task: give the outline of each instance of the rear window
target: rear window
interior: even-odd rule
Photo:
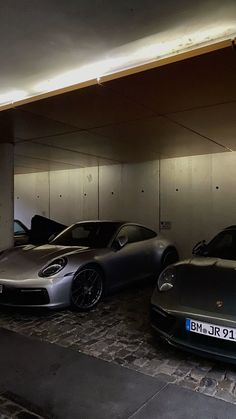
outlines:
[[[231,230],[233,231],[224,231],[218,234],[207,246],[207,247],[204,252],[204,255],[211,257],[213,257],[231,260],[236,260],[236,230]]]
[[[128,240],[128,243],[133,243],[150,239],[154,238],[157,234],[153,231],[144,227],[140,226],[132,225],[127,225],[121,228],[118,236],[127,236]]]

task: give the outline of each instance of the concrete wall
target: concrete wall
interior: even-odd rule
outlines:
[[[198,241],[202,239],[208,240],[221,229],[232,224],[236,224],[236,153],[227,153],[162,160],[160,164],[160,205],[161,219],[167,221],[171,221],[171,229],[166,231],[166,235],[175,239],[183,256],[189,255],[193,245]]]
[[[158,230],[159,226],[159,206],[161,220],[171,222],[170,229],[163,229],[162,233],[176,242],[182,256],[187,256],[191,254],[191,249],[196,242],[202,239],[208,240],[221,229],[230,224],[236,224],[236,153],[231,152],[218,154],[160,160],[160,192],[159,188],[159,161],[128,165],[116,165],[73,170],[15,176],[15,216],[29,225],[31,217],[36,213],[48,216],[60,222],[69,224],[79,220],[98,218],[103,219],[126,219],[142,223]]]
[[[19,175],[15,175],[15,217],[21,220],[29,227],[32,215],[37,213],[66,224],[70,224],[78,220],[93,219],[125,219],[143,223],[158,230],[159,220],[159,161],[145,163],[126,165],[116,165],[59,171]]]
[[[9,247],[13,246],[13,201],[14,179],[14,149],[12,144],[2,143],[0,146],[0,229],[1,233],[0,238],[0,251]]]

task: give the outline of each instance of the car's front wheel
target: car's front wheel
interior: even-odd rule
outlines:
[[[71,292],[71,307],[79,311],[88,311],[95,307],[101,299],[103,294],[104,288],[104,284],[103,275],[100,269],[96,267],[91,266],[87,266],[79,270],[75,275],[72,283]]]

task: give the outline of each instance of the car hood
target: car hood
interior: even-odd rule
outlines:
[[[20,280],[32,277],[35,277],[40,269],[55,259],[63,256],[70,257],[77,254],[83,254],[94,251],[92,248],[81,247],[58,246],[47,244],[46,245],[38,246],[29,245],[11,249],[4,252],[0,257],[0,279],[3,278],[9,279]]]
[[[192,256],[191,258],[179,261],[174,265],[180,269],[194,269],[194,268],[198,269],[202,267],[203,269],[207,269],[208,268],[212,269],[213,266],[217,268],[221,268],[232,269],[236,268],[236,260],[230,260],[222,259],[214,257],[200,256]]]
[[[236,314],[236,261],[204,257],[192,257],[194,258],[176,264],[176,277],[179,299],[182,306],[189,306],[200,309],[210,311],[216,311],[216,301],[222,301],[221,313],[230,314]]]

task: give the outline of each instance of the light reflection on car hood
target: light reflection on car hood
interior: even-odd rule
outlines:
[[[58,246],[47,244],[45,245],[36,247],[31,245],[23,246],[25,247],[15,248],[11,249],[3,253],[0,257],[0,278],[13,279],[23,279],[37,276],[38,271],[52,260],[59,257],[72,255],[91,252],[92,249],[85,247]]]
[[[193,256],[192,258],[184,260],[181,261],[176,263],[176,266],[184,266],[189,267],[187,266],[206,267],[210,267],[215,266],[221,268],[232,268],[232,269],[236,268],[236,260],[231,260],[223,259],[215,257],[201,256]]]

